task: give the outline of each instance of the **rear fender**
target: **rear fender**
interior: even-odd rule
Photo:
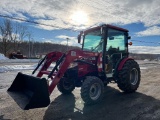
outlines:
[[[118,70],[119,72],[123,67],[126,62],[126,61],[131,60],[133,60],[133,58],[122,58],[120,62],[119,61]]]
[[[134,60],[132,58],[124,57],[118,61],[115,68],[114,73],[113,75],[116,80],[116,76],[117,77],[119,71],[121,70],[126,62],[126,61],[130,60]]]

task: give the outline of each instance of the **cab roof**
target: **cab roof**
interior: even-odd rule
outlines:
[[[102,27],[110,28],[113,29],[126,32],[130,32],[126,29],[115,26],[107,24],[104,24],[96,27],[90,28],[84,31],[84,33],[87,33],[97,29],[100,29]]]

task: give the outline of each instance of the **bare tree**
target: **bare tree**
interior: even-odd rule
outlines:
[[[14,23],[16,24],[12,24],[12,31],[10,35],[11,40],[10,38],[10,40],[14,43],[13,49],[14,47],[14,51],[18,49],[19,49],[19,44],[17,43],[19,43],[25,39],[25,37],[26,39],[28,35],[30,35],[29,31],[28,33],[28,28],[25,26],[20,25],[22,24]]]
[[[1,50],[5,56],[7,54],[7,50],[8,51],[11,49],[10,44],[10,40],[11,28],[12,30],[11,26],[11,22],[10,21],[6,19],[0,26],[1,41],[2,43],[0,46]]]
[[[8,53],[12,51],[15,51],[19,49],[19,43],[25,39],[28,35],[29,34],[31,34],[28,31],[27,27],[26,26],[22,26],[22,25],[18,23],[12,22],[10,20],[6,19],[3,21],[4,22],[0,24],[0,35],[1,39],[0,40],[2,41],[0,41],[2,44],[1,43],[0,48],[4,55],[6,56],[7,54]],[[12,45],[12,47],[10,43],[14,43]]]

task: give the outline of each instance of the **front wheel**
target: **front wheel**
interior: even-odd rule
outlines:
[[[74,81],[72,81],[66,78],[61,78],[59,83],[57,85],[58,90],[62,93],[65,94],[70,94],[75,88]]]
[[[99,79],[99,78],[92,76],[88,76],[83,83],[81,89],[81,96],[83,100],[85,103],[86,104],[95,104],[101,100],[103,96],[104,85],[103,84],[102,80]]]
[[[139,86],[140,82],[140,77],[141,77],[140,73],[140,69],[139,66],[136,61],[132,60],[128,60],[128,62],[127,60],[123,67],[121,71],[120,69],[118,76],[117,77],[117,83],[119,88],[123,91],[127,93],[135,92]]]

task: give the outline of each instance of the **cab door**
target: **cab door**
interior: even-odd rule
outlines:
[[[115,66],[118,61],[119,60],[124,57],[126,56],[127,58],[128,54],[128,42],[127,37],[128,39],[128,33],[123,31],[116,30],[114,29],[108,28],[107,42],[106,47],[106,63],[105,67],[106,73],[112,73],[115,68]]]

